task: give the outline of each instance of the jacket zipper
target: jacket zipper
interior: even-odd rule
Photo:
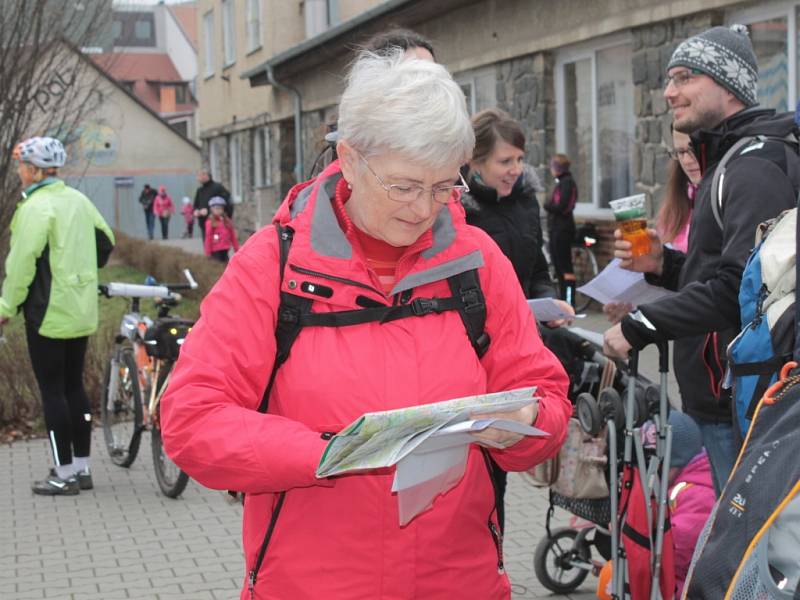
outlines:
[[[385,294],[371,286],[363,283],[340,277],[319,272],[294,265],[289,265],[290,269],[295,272],[325,279],[358,287],[372,291],[385,298]]]
[[[258,574],[265,556],[268,545],[273,534],[276,523],[284,502],[286,491],[280,493],[277,503],[273,511],[266,533],[255,562],[253,569],[250,570],[248,576],[248,589],[251,600],[255,600],[255,587]]]
[[[500,574],[504,573],[503,541],[503,535],[490,517],[488,520],[488,526],[496,547],[498,560],[497,565],[499,575]]]

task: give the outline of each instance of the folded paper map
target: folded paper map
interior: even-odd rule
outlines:
[[[522,389],[475,396],[399,409],[365,414],[332,438],[328,444],[316,472],[318,478],[383,468],[398,465],[392,490],[398,493],[401,526],[405,524],[414,516],[431,505],[435,497],[453,487],[463,475],[469,444],[476,441],[473,433],[492,426],[524,435],[545,436],[549,434],[530,426],[506,419],[480,418],[481,414],[515,411],[535,401],[535,386]]]

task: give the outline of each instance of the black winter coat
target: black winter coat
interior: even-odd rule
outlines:
[[[548,215],[548,230],[552,232],[557,231],[561,231],[569,233],[573,236],[576,228],[573,214],[577,198],[577,188],[571,173],[565,172],[556,179],[556,185],[549,200],[544,204],[544,208]]]
[[[744,266],[754,244],[756,228],[759,224],[796,205],[800,181],[800,157],[795,149],[781,141],[769,141],[732,157],[728,163],[722,194],[722,231],[716,222],[710,205],[712,180],[716,166],[733,144],[744,136],[759,134],[781,138],[795,130],[793,114],[779,114],[755,107],[738,112],[713,130],[702,130],[692,135],[692,146],[703,174],[697,193],[692,217],[687,255],[665,248],[662,277],[646,276],[649,282],[680,291],[677,295],[638,307],[656,328],[656,333],[628,316],[622,322],[623,334],[637,348],[660,339],[676,340],[674,350],[674,366],[686,412],[696,417],[714,421],[731,421],[730,391],[721,388],[726,366],[726,348],[741,328],[738,295]]]
[[[537,179],[532,167],[527,166],[515,184],[509,196],[498,198],[496,190],[484,185],[472,177],[469,181],[470,192],[463,194],[461,200],[465,210],[467,223],[483,230],[492,238],[512,264],[523,290],[528,298],[556,297],[542,248],[542,232],[538,202],[535,191]]]
[[[226,200],[225,211],[228,216],[232,218],[233,214],[233,205],[230,197],[230,193],[222,184],[210,179],[199,187],[196,192],[193,206],[194,210],[203,209],[209,210],[208,202],[212,197],[219,196]]]

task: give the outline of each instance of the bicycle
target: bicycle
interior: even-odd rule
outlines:
[[[573,270],[576,280],[575,285],[576,289],[574,307],[577,314],[583,312],[592,304],[593,299],[577,291],[578,288],[587,283],[597,275],[599,271],[593,248],[597,243],[597,234],[596,227],[590,223],[586,223],[577,227],[575,237],[572,243],[571,251]],[[549,266],[551,277],[554,281],[558,279],[549,251],[549,241],[545,235],[542,246]]]
[[[149,429],[155,474],[160,489],[167,497],[175,498],[182,494],[190,478],[174,464],[164,452],[159,421],[159,403],[168,384],[170,375],[181,345],[195,322],[170,315],[170,310],[179,304],[181,297],[176,291],[198,288],[188,268],[183,272],[189,284],[142,285],[114,282],[99,286],[101,294],[107,297],[126,297],[131,299],[130,311],[122,317],[119,334],[115,337],[114,348],[105,372],[101,412],[105,443],[112,462],[121,467],[130,467],[138,456],[142,432]],[[140,311],[140,303],[143,298],[154,298],[159,311],[155,321]]]

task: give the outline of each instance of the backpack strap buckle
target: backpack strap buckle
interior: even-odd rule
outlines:
[[[410,302],[410,305],[412,312],[415,316],[423,316],[434,312],[439,313],[441,310],[438,300],[434,298],[417,298]]]
[[[485,304],[480,290],[476,287],[471,287],[460,290],[460,297],[463,304],[465,312],[472,313],[485,310]]]

